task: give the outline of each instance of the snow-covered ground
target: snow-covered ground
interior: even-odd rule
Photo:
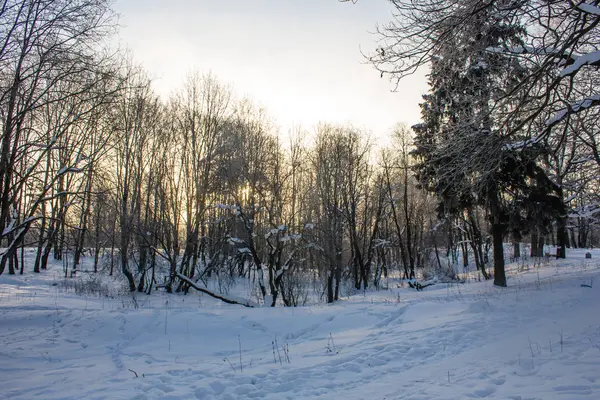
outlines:
[[[438,284],[419,292],[397,285],[386,291],[362,293],[334,304],[294,308],[247,308],[225,305],[195,293],[186,296],[161,294],[116,297],[80,296],[63,290],[59,267],[38,275],[0,276],[0,398],[15,399],[436,399],[494,398],[499,399],[600,399],[600,251],[592,251],[593,259],[585,260],[583,251],[569,251],[567,261],[552,261],[540,268],[509,273],[509,288],[495,288],[490,281],[455,285]]]

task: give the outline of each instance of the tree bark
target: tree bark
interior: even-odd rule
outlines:
[[[505,269],[505,265],[503,243],[503,238],[506,227],[506,221],[503,221],[503,216],[501,212],[500,201],[495,184],[490,190],[489,197],[490,205],[492,240],[494,263],[494,285],[502,287],[507,287]]]
[[[517,240],[513,241],[513,258],[516,260],[520,259],[521,253],[520,244]]]
[[[565,259],[566,257],[566,249],[568,241],[568,235],[566,225],[566,217],[562,217],[557,220],[557,228],[556,239],[557,237],[556,258],[558,259],[560,258]]]

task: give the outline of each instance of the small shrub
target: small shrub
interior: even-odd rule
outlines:
[[[103,281],[101,275],[97,274],[88,274],[83,276],[79,276],[75,278],[65,278],[58,282],[57,286],[61,289],[67,292],[73,292],[78,295],[92,295],[100,297],[114,297],[120,294],[120,290],[113,287],[109,284]]]

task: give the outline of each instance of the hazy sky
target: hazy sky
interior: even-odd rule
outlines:
[[[418,104],[426,86],[423,75],[407,78],[394,94],[390,90],[394,87],[371,66],[365,63],[359,49],[366,52],[375,48],[377,37],[371,34],[376,24],[388,22],[392,8],[386,0],[361,0],[357,4],[341,3],[335,0],[118,0],[114,6],[120,15],[122,42],[133,51],[134,58],[156,79],[155,88],[160,94],[168,94],[181,86],[188,71],[213,72],[222,82],[230,83],[238,97],[246,95],[267,109],[284,131],[297,124],[309,129],[319,121],[348,122],[371,131],[378,137],[384,137],[396,122],[416,123],[419,118]]]

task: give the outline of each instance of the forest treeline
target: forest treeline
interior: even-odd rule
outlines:
[[[505,286],[503,241],[531,241],[531,256],[539,256],[544,240],[558,245],[557,257],[565,257],[564,248],[595,245],[594,228],[600,160],[596,145],[599,96],[597,49],[599,17],[597,4],[550,2],[545,9],[534,2],[453,1],[455,7],[439,8],[440,2],[423,1],[420,9],[393,0],[398,19],[379,30],[384,44],[369,59],[382,74],[397,80],[426,62],[430,67],[430,91],[421,105],[423,122],[411,128],[397,125],[387,148],[376,147],[368,133],[355,127],[324,122],[311,129],[282,133],[267,112],[209,74],[190,73],[180,89],[166,99],[156,94],[146,73],[110,44],[118,29],[109,0],[6,0],[0,10],[0,104],[2,139],[0,146],[0,274],[46,270],[50,258],[63,261],[66,277],[77,276],[84,257],[91,257],[90,268],[124,276],[129,290],[150,293],[158,288],[174,293],[205,284],[213,277],[247,277],[255,283],[259,297],[269,303],[291,306],[305,303],[307,281],[317,285],[323,301],[337,301],[342,283],[349,282],[355,289],[378,288],[382,278],[393,271],[408,279],[426,273],[456,279],[456,265],[474,264],[484,278],[494,277],[497,285]],[[25,263],[24,248],[36,251],[32,266]],[[544,31],[523,28],[529,17]]]

